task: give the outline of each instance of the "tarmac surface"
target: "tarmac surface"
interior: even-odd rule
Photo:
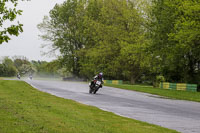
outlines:
[[[176,100],[166,99],[159,96],[143,93],[133,91],[125,90],[109,87],[105,87],[105,86],[98,91],[97,94],[89,94],[89,89],[88,84],[79,82],[73,82],[53,81],[31,80],[25,80],[30,84],[41,91],[49,93],[56,96],[64,98],[69,99],[85,104],[95,106],[103,110],[111,112],[126,117],[131,118],[142,121],[157,125],[171,129],[173,129],[183,133],[200,133],[200,103],[196,102],[187,101],[181,100]]]

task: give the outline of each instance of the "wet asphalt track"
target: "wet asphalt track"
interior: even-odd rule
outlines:
[[[40,90],[63,98],[70,99],[86,104],[94,106],[107,111],[113,112],[119,115],[135,119],[162,126],[167,128],[174,129],[180,132],[187,133],[200,133],[200,103],[187,101],[177,100],[164,99],[154,95],[126,90],[119,89],[108,87],[104,87],[97,92],[97,94],[88,94],[88,84],[84,83],[76,82],[49,81],[33,80],[27,80],[31,85]]]

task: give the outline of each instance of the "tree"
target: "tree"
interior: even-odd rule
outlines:
[[[0,76],[11,77],[16,75],[17,71],[16,67],[14,65],[13,61],[7,57],[6,56],[3,60],[3,62],[4,63],[0,64]]]
[[[143,27],[144,20],[139,12],[136,7],[135,3],[130,1],[122,0],[113,0],[95,1],[95,0],[88,3],[86,20],[85,24],[87,24],[86,34],[90,36],[91,41],[86,43],[85,47],[79,51],[81,60],[81,73],[87,76],[102,71],[105,73],[105,77],[115,79],[122,79],[124,78],[129,80],[133,83],[140,77],[143,72],[145,64],[148,64],[146,59],[144,48],[145,50],[144,25]]]
[[[18,0],[3,0],[3,1],[1,0],[0,3],[0,29],[1,27],[0,32],[0,44],[2,44],[4,42],[8,42],[10,39],[10,35],[13,35],[18,36],[20,32],[24,31],[23,30],[22,27],[23,25],[18,22],[18,24],[14,25],[13,24],[7,27],[6,27],[4,23],[7,21],[9,21],[13,22],[19,14],[20,16],[22,12],[22,10],[17,10],[16,8],[18,4]],[[8,8],[7,4],[9,4],[7,3],[12,4],[9,8]]]
[[[14,61],[14,65],[17,69],[20,74],[25,75],[30,73],[34,73],[35,70],[34,69],[32,65],[28,60],[26,57],[13,57],[15,58]]]
[[[64,73],[64,71],[61,71],[62,68],[60,64],[59,60],[54,60],[50,62],[42,61],[33,61],[35,60],[31,61],[31,65],[35,73],[34,75],[42,77],[58,77],[63,75]]]
[[[44,35],[41,35],[41,38],[47,41],[49,41],[53,43],[53,48],[58,49],[59,49],[63,57],[61,63],[62,61],[63,66],[65,66],[69,72],[71,72],[76,75],[79,75],[79,67],[78,60],[79,60],[75,52],[75,51],[80,49],[82,48],[84,44],[83,42],[84,40],[81,33],[82,32],[84,8],[84,4],[86,4],[86,1],[82,0],[83,1],[76,0],[70,1],[72,0],[67,0],[67,1],[60,5],[57,4],[50,12],[50,20],[48,17],[44,17],[44,19],[42,23],[38,25],[39,29],[44,32]]]
[[[125,78],[130,80],[134,83],[143,72],[145,64],[148,60],[144,59],[146,57],[142,52],[145,48],[146,43],[144,35],[144,19],[141,13],[137,8],[135,2],[124,0],[85,0],[79,1],[77,0],[73,1],[69,0],[60,5],[56,5],[50,13],[50,18],[45,17],[43,23],[39,24],[38,28],[42,30],[45,34],[41,36],[44,40],[51,41],[54,47],[55,48],[60,50],[63,57],[61,61],[69,71],[78,76],[83,76],[88,78],[102,70],[107,78],[111,78],[120,79]]]
[[[183,77],[182,81],[192,83],[199,83],[200,77],[200,53],[200,20],[200,1],[196,0],[192,1],[182,0],[177,0],[177,2],[169,3],[169,7],[175,6],[177,10],[176,12],[177,16],[177,17],[174,24],[174,30],[169,35],[169,40],[172,41],[176,42],[176,45],[174,45],[174,51],[173,51],[176,56],[173,56],[173,64],[175,64],[175,61],[179,60],[181,66],[179,66],[184,73],[182,76]]]
[[[152,19],[150,27],[150,32],[152,40],[151,47],[152,52],[154,57],[159,57],[161,68],[161,73],[165,76],[168,81],[178,82],[199,83],[199,61],[200,63],[199,48],[200,44],[199,40],[200,32],[199,33],[200,25],[199,21],[200,11],[200,2],[196,0],[192,1],[182,0],[176,0],[172,1],[168,0],[153,0],[152,13]]]

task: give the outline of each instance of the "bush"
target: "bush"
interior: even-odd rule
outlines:
[[[159,87],[160,82],[164,82],[165,80],[164,76],[158,75],[160,76],[156,76],[156,80],[153,85],[155,87]]]

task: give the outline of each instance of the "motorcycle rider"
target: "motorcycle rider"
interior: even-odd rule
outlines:
[[[101,83],[100,88],[102,88],[103,80],[103,73],[101,72],[95,76],[94,77],[94,78],[91,82],[91,86],[90,86],[91,88],[94,84],[95,85],[94,81],[97,80],[102,82],[102,85]]]
[[[32,80],[32,74],[29,74],[29,79]]]
[[[20,80],[20,76],[21,77],[19,73],[17,75],[18,80],[19,78]]]

